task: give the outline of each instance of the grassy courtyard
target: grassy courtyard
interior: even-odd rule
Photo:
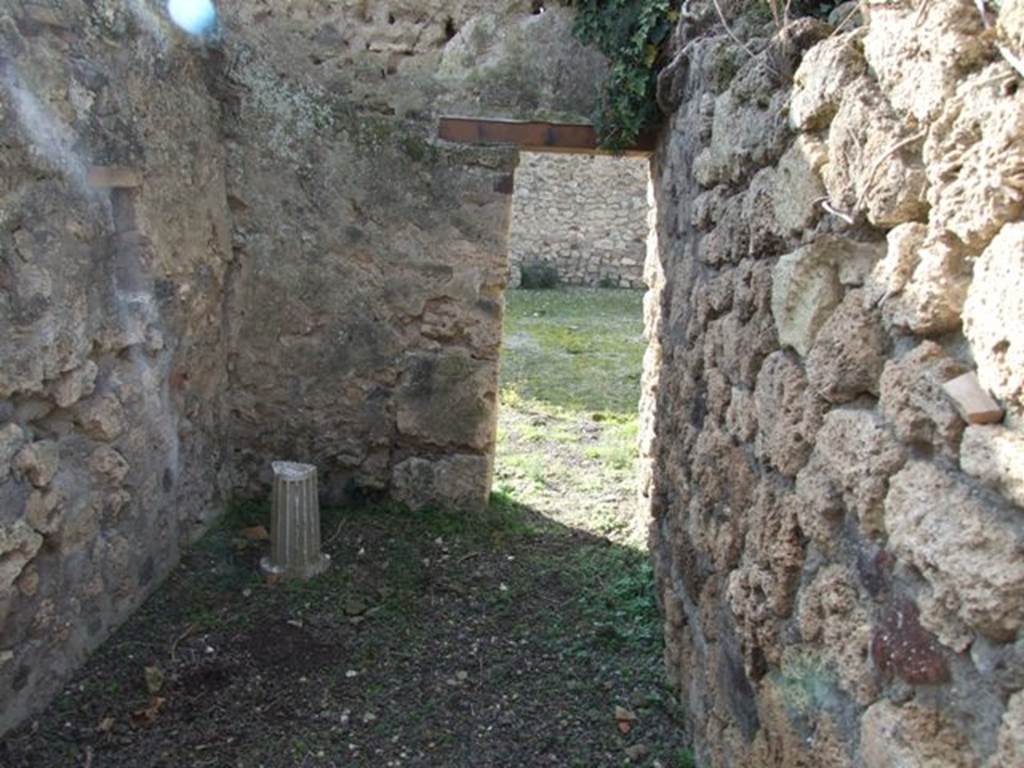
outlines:
[[[508,298],[502,371],[496,489],[564,524],[579,527],[635,548],[643,545],[642,532],[636,522],[636,450],[641,366],[646,343],[643,337],[642,291],[571,289],[554,291],[513,291]]]

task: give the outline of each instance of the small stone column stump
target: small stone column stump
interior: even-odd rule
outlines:
[[[308,579],[321,573],[329,566],[330,556],[321,553],[320,521],[316,466],[290,462],[273,462],[274,475],[271,526],[271,555],[261,560],[261,569],[269,578]]]

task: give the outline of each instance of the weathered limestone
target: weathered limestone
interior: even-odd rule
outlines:
[[[68,408],[84,398],[93,394],[99,369],[96,363],[88,359],[81,367],[64,374],[61,378],[53,387],[54,403],[61,408]]]
[[[1017,512],[974,490],[964,481],[929,464],[917,461],[911,463],[891,480],[885,507],[885,523],[894,552],[919,569],[931,586],[937,612],[953,605],[956,614],[965,624],[996,640],[1011,641],[1024,623],[1024,563],[1017,555],[1024,544]],[[950,633],[932,625],[945,618],[925,615],[925,626],[939,630],[940,638],[951,637]]]
[[[825,405],[808,386],[805,374],[792,355],[777,351],[767,358],[762,365],[754,395],[758,426],[758,432],[754,442],[754,449],[758,456],[787,476],[795,476],[808,459],[813,444],[812,437],[819,430]]]
[[[794,77],[794,90],[790,106],[789,118],[795,128],[802,131],[814,131],[827,128],[835,117],[843,98],[844,91],[865,74],[866,66],[861,42],[856,38],[846,35],[840,35],[815,46],[803,59]]]
[[[25,433],[17,424],[9,423],[0,428],[0,482],[5,481],[11,472],[11,462],[25,441]]]
[[[882,700],[869,708],[862,719],[861,748],[865,768],[927,768],[945,766],[952,768],[971,768],[979,763],[970,755],[966,738],[939,713],[911,703],[900,707]]]
[[[40,441],[26,446],[15,456],[13,464],[15,470],[37,488],[44,488],[48,486],[56,474],[59,461],[59,444],[54,441]]]
[[[953,238],[929,238],[923,230],[914,230],[921,238],[890,240],[890,252],[895,246],[896,254],[887,255],[886,260],[894,259],[896,263],[883,268],[887,273],[884,282],[890,284],[881,302],[887,325],[906,329],[916,334],[926,336],[957,330],[961,324],[961,317],[968,287],[971,283],[969,267],[962,249]]]
[[[9,527],[0,527],[0,594],[6,593],[11,588],[15,581],[39,550],[44,539],[24,523],[20,521]]]
[[[330,558],[321,552],[320,516],[316,466],[290,462],[273,462],[272,467],[274,473],[271,515],[271,554],[261,561],[261,569],[269,578],[307,579],[320,574],[329,566]]]
[[[960,438],[965,425],[941,385],[964,373],[966,366],[947,355],[939,345],[926,341],[901,357],[889,361],[883,371],[880,383],[880,409],[898,438],[907,444],[927,446],[951,457],[956,457]]]
[[[971,426],[965,431],[960,450],[960,464],[965,472],[982,480],[987,486],[1000,493],[1024,510],[1024,434],[1002,426]]]
[[[957,85],[956,95],[943,103],[943,112],[933,125],[924,149],[930,184],[928,199],[932,209],[931,219],[933,223],[951,232],[973,252],[985,248],[1005,224],[1018,221],[1024,210],[1024,196],[1017,181],[1024,163],[1024,151],[1015,140],[1024,128],[1024,108],[1019,99],[1007,98],[998,92],[980,86],[985,80],[1006,75],[1007,64],[997,64],[975,72],[966,79],[953,67],[944,75]],[[958,0],[943,6],[969,8],[965,0]],[[963,52],[965,59],[978,44],[973,40]],[[986,125],[989,130],[977,133],[978,125]],[[976,13],[960,15],[979,17]]]
[[[810,136],[801,136],[781,158],[776,168],[771,173],[771,228],[783,236],[798,232],[813,225],[816,219],[821,215],[820,202],[825,195],[825,191],[820,172],[827,159],[827,148],[824,143]],[[750,212],[753,219],[759,212],[756,208]],[[752,194],[747,204],[758,199]]]
[[[1024,692],[1017,692],[1010,700],[1003,718],[1003,722],[1000,731],[997,751],[992,755],[986,763],[986,768],[999,768],[1003,766],[1011,766],[1024,763]]]
[[[863,214],[872,225],[886,228],[921,219],[927,211],[926,191],[927,182],[923,164],[917,157],[924,137],[905,128],[895,114],[875,81],[865,76],[846,89],[840,106],[829,128],[829,159],[823,170],[823,179],[833,206],[854,215]]]
[[[868,612],[862,605],[855,579],[843,566],[833,565],[822,569],[811,584],[802,591],[799,606],[799,623],[801,638],[804,643],[812,643],[819,647],[838,673],[842,687],[861,703],[869,703],[877,697],[877,686],[867,650],[871,640],[871,630]]]
[[[809,462],[798,474],[796,488],[801,502],[799,510],[801,528],[824,550],[830,552],[834,549],[836,532],[845,512],[849,513],[865,537],[878,538],[885,534],[883,505],[890,476],[901,468],[906,458],[906,452],[892,436],[883,420],[872,411],[850,408],[832,410],[825,416],[814,442],[814,449]]]
[[[848,293],[820,330],[814,343],[806,357],[806,365],[809,384],[818,394],[834,404],[848,402],[864,394],[878,395],[880,377],[885,363],[888,340],[876,316],[870,310],[865,309],[862,290],[853,290]]]
[[[433,461],[417,458],[411,458],[396,466],[392,478],[392,495],[395,500],[412,508],[448,508],[470,512],[482,510],[488,501],[488,483],[481,483],[480,478],[491,478],[493,460],[488,457],[477,455],[452,455]]]

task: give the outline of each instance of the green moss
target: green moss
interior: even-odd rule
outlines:
[[[792,717],[802,717],[817,711],[834,708],[837,702],[837,689],[838,681],[835,673],[820,656],[796,649],[788,649],[784,655],[780,670],[771,675],[770,680],[779,690],[783,704]]]
[[[479,365],[467,356],[459,354],[451,354],[441,358],[437,364],[435,380],[442,387],[460,382],[470,377],[479,369]]]
[[[429,158],[431,153],[432,148],[424,141],[415,136],[406,136],[401,140],[400,145],[405,155],[415,162],[423,162]]]
[[[723,45],[716,50],[711,67],[712,84],[716,93],[721,93],[726,90],[739,70],[740,65],[739,50],[730,45]]]
[[[765,24],[773,21],[773,17],[770,4],[767,0],[756,0],[748,4],[743,14],[755,24]]]
[[[496,65],[481,69],[471,69],[467,81],[474,90],[486,95],[488,102],[497,105],[513,103],[519,112],[533,112],[543,103],[543,94],[536,74],[525,61],[517,57],[511,50],[508,58]]]
[[[410,160],[418,164],[437,164],[442,158],[442,152],[426,138],[426,129],[420,124],[399,117],[375,115],[345,113],[343,121],[339,120],[340,128],[346,132],[352,144],[366,155],[375,157],[377,163],[390,161],[394,163],[405,164]]]

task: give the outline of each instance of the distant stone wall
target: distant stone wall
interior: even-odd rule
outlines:
[[[624,287],[643,287],[643,270],[649,226],[648,181],[650,164],[645,158],[523,153],[517,170],[510,244],[511,285],[517,285],[523,264],[542,262],[555,265],[561,283],[569,285]]]

